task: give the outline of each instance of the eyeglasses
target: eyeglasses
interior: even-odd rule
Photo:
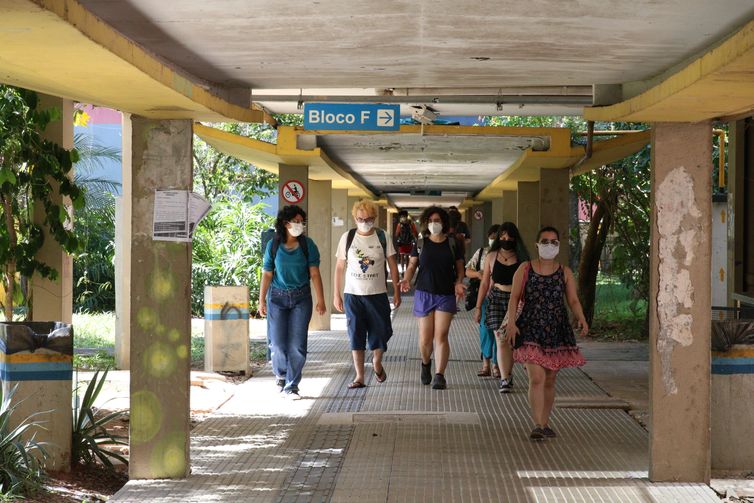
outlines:
[[[364,219],[356,217],[355,219],[357,223],[374,223],[376,218],[372,217]]]
[[[560,244],[559,240],[556,239],[552,240],[545,239],[541,239],[539,242],[540,244],[547,245],[549,244],[556,245],[556,246]]]

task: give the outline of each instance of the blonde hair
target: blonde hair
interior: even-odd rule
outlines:
[[[361,199],[354,203],[352,210],[352,217],[355,219],[358,211],[361,210],[368,214],[370,217],[374,217],[376,223],[378,216],[378,208],[376,204],[372,201],[367,199]]]

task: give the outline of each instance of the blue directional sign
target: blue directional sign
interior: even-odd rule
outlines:
[[[400,127],[400,106],[385,104],[353,104],[331,103],[304,103],[304,129],[309,130],[349,130],[372,131],[398,131]]]

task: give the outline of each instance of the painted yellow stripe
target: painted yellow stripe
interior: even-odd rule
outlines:
[[[754,349],[750,348],[733,348],[727,352],[721,352],[713,351],[712,355],[717,357],[734,358],[754,358]]]
[[[18,353],[10,355],[0,353],[0,363],[31,363],[54,362],[72,362],[72,355],[51,354],[29,353]]]

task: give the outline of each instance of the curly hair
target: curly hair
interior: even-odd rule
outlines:
[[[287,240],[287,233],[285,225],[298,215],[302,216],[304,222],[306,222],[307,216],[305,211],[297,205],[288,205],[279,210],[275,223],[276,237],[283,241]]]
[[[442,221],[442,233],[447,233],[449,229],[450,225],[449,220],[449,216],[446,210],[438,206],[430,206],[425,209],[422,213],[420,218],[420,222],[423,228],[427,229],[428,221],[431,215],[435,214],[439,215]]]
[[[518,261],[521,262],[528,261],[530,257],[529,253],[517,227],[513,222],[508,221],[500,225],[496,239],[490,249],[490,252],[496,251],[501,248],[501,243],[500,236],[505,233],[512,239],[515,241],[515,251]]]

